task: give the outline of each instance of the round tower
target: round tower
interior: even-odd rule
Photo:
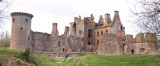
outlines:
[[[12,14],[11,12],[12,20],[12,24],[11,35],[10,48],[13,49],[23,49],[24,50],[31,47],[31,22],[33,15],[28,13],[18,12],[13,12]]]

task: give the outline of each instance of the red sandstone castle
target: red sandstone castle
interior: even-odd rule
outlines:
[[[57,27],[57,23],[53,23],[52,33],[50,34],[38,32],[33,32],[31,29],[31,20],[33,16],[34,15],[26,13],[20,12],[15,12],[11,13],[12,18],[12,22],[11,41],[10,48],[13,49],[23,49],[30,48],[32,51],[51,52],[97,52],[97,54],[104,55],[112,55],[131,54],[153,54],[157,53],[157,50],[156,35],[152,33],[148,33],[144,34],[143,33],[137,34],[135,38],[134,39],[132,35],[125,35],[125,28],[122,24],[119,16],[119,12],[118,11],[114,11],[114,15],[113,19],[111,19],[110,14],[106,13],[104,18],[101,16],[100,15],[99,20],[97,24],[96,21],[95,23],[93,14],[92,13],[90,17],[84,17],[84,19],[81,18],[81,16],[77,17],[74,18],[74,22],[72,22],[70,23],[70,27],[66,26],[65,29],[64,34],[63,34],[59,36],[59,33]]]

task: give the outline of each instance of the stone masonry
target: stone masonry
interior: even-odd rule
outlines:
[[[114,15],[113,20],[111,18],[109,13],[106,13],[104,19],[102,15],[99,18],[99,19],[98,23],[94,21],[94,17],[92,13],[89,17],[84,17],[82,20],[81,16],[77,17],[74,17],[74,22],[70,22],[70,27],[66,26],[64,32],[64,34],[60,35],[59,36],[59,32],[57,28],[58,24],[53,22],[52,26],[52,30],[51,34],[38,32],[33,32],[31,29],[31,22],[33,15],[28,13],[20,12],[15,12],[11,13],[12,18],[12,22],[11,41],[10,48],[13,49],[20,49],[24,50],[28,48],[29,48],[34,52],[36,53],[41,52],[41,53],[46,52],[49,54],[51,54],[47,52],[56,53],[61,53],[59,54],[67,53],[71,53],[72,55],[73,51],[75,56],[75,53],[81,54],[82,53],[88,54],[88,53],[92,52],[96,53],[100,55],[113,55],[132,54],[156,54],[158,49],[157,46],[157,41],[156,34],[152,33],[148,33],[144,34],[144,33],[137,34],[135,38],[134,39],[132,35],[126,34],[125,36],[125,27],[122,25],[119,14],[119,11],[114,11]]]

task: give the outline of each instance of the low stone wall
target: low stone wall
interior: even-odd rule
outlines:
[[[98,54],[95,52],[62,52],[58,53],[54,52],[34,52],[35,55],[40,56],[44,56],[53,57],[57,57],[64,58],[68,53],[69,55],[69,57],[73,57],[86,55],[91,54]]]

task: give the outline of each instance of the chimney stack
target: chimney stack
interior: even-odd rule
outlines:
[[[52,28],[52,36],[54,37],[59,35],[59,33],[57,27],[57,23],[53,23]]]
[[[105,16],[105,25],[112,23],[111,22],[110,14],[108,13],[106,13]]]
[[[65,28],[64,35],[67,37],[69,37],[69,27],[67,25]]]

